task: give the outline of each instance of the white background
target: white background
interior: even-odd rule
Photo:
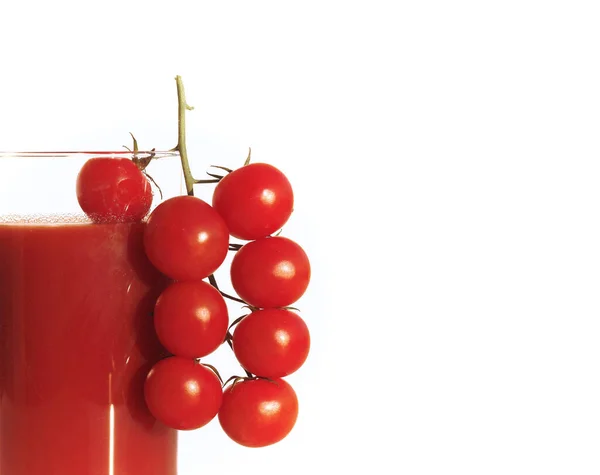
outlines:
[[[296,210],[284,234],[305,246],[313,265],[313,281],[298,306],[312,331],[313,346],[306,365],[289,379],[300,397],[301,413],[294,431],[281,443],[261,450],[238,447],[223,434],[216,420],[201,430],[180,435],[180,475],[217,473],[278,474],[369,472],[388,474],[600,474],[600,27],[600,14],[594,1],[537,1],[189,2],[53,2],[3,2],[0,7],[0,149],[119,149],[134,131],[142,147],[170,148],[176,144],[176,74],[182,75],[193,112],[188,113],[188,147],[199,174],[211,163],[238,167],[250,145],[255,159],[276,165],[289,175],[296,192]]]

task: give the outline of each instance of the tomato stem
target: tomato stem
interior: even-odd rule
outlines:
[[[248,303],[241,299],[230,295],[220,290],[219,289],[220,294],[224,297],[237,302],[240,303],[247,305],[247,304]]]
[[[183,82],[181,76],[177,75],[175,78],[177,87],[178,107],[178,134],[177,145],[171,151],[179,151],[186,188],[186,191],[189,196],[194,196],[194,184],[207,183],[218,183],[222,177],[208,173],[213,178],[204,180],[195,180],[192,174],[187,154],[186,142],[185,119],[186,110],[193,110],[193,107],[187,104]],[[213,273],[208,276],[210,284],[224,297],[243,304],[248,305],[244,300],[230,295],[220,290]],[[228,329],[225,340],[233,351],[232,339],[232,335]],[[223,381],[215,367],[205,364],[215,372],[221,381]],[[253,378],[254,376],[244,368],[244,370],[248,378]],[[248,164],[250,160],[250,150],[245,163]],[[228,168],[216,166],[218,168],[231,172]],[[134,147],[137,148],[137,144],[134,137]],[[223,386],[231,379],[231,377]],[[232,246],[237,247],[237,245]]]
[[[178,105],[178,139],[176,147],[172,150],[179,152],[183,171],[187,194],[193,197],[194,193],[193,188],[195,181],[192,175],[187,154],[185,124],[185,114],[187,110],[193,110],[193,107],[188,105],[185,98],[185,92],[183,82],[181,76],[177,75],[175,78],[177,87]]]
[[[200,363],[204,366],[210,369],[215,373],[219,380],[222,386],[224,383],[224,382],[219,372],[215,366],[205,363]]]
[[[215,289],[219,290],[219,289],[218,285],[214,276],[214,274],[210,274],[208,277],[210,283]]]
[[[213,183],[217,183],[221,180],[219,179],[214,179],[196,180],[194,178],[193,183],[196,184],[204,184]]]
[[[232,342],[233,336],[229,330],[228,330],[226,334],[225,340],[224,340],[233,351],[233,346]]]
[[[245,301],[239,298],[230,295],[220,290],[215,277],[214,274],[208,275],[209,283],[224,297],[243,304],[248,305]]]

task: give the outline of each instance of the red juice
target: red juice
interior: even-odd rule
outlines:
[[[166,354],[154,334],[152,315],[154,302],[168,281],[145,258],[142,243],[143,224],[95,224],[87,223],[53,224],[34,223],[22,224],[0,223],[0,475],[176,475],[177,433],[155,420],[147,410],[143,395],[144,379],[151,366]]]

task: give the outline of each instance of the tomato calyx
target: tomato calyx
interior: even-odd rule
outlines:
[[[222,387],[223,387],[224,389],[227,384],[231,383],[231,387],[233,390],[234,386],[240,382],[253,379],[252,375],[244,377],[233,375],[235,376],[231,376],[227,381],[226,380]]]
[[[253,375],[247,372],[247,376],[242,376],[234,375],[229,378],[224,382],[222,387],[225,388],[227,384],[231,383],[231,390],[240,382],[256,380],[264,380],[278,386],[277,382],[273,379],[260,376]]]
[[[213,168],[217,168],[225,171],[230,174],[233,170],[227,167],[216,165],[212,165],[209,167]],[[221,175],[210,173],[211,172],[206,172],[206,174],[212,177],[217,180],[217,182],[223,179],[225,175]]]
[[[136,166],[152,184],[156,187],[159,192],[161,200],[163,199],[163,195],[162,190],[158,184],[154,179],[147,171],[146,169],[150,163],[155,157],[155,148],[152,148],[149,153],[145,156],[139,156],[139,149],[137,140],[133,134],[129,132],[132,138],[133,142],[133,148],[131,149],[126,146],[122,146],[132,153],[132,160]]]
[[[211,183],[218,182],[223,179],[226,175],[220,175],[213,173],[207,172],[205,173],[215,180],[195,180],[196,183]],[[223,166],[219,165],[210,165],[210,168],[216,168],[224,171],[228,174],[233,172],[234,170],[228,167]],[[245,161],[242,166],[246,166],[250,163],[251,155],[251,148],[249,148],[249,152],[247,157]]]
[[[250,164],[251,158],[251,148],[249,148],[249,151],[246,159],[243,165],[244,166],[246,166]]]
[[[132,138],[133,142],[133,147],[132,149],[126,146],[122,146],[133,154],[132,159],[140,171],[144,171],[151,161],[155,156],[155,148],[151,149],[150,153],[146,156],[141,157],[137,154],[139,154],[139,149],[137,140],[133,134],[130,131],[129,133]]]
[[[285,310],[300,312],[300,309],[296,307],[290,306],[286,306],[282,307],[277,307]]]

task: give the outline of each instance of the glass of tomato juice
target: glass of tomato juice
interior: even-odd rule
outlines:
[[[0,475],[176,475],[177,432],[166,427],[151,416],[144,402],[143,385],[150,366],[166,355],[154,332],[152,314],[155,300],[168,282],[149,262],[143,250],[143,221],[124,223],[92,223],[79,208],[75,191],[77,174],[87,159],[94,157],[131,158],[130,152],[54,152],[12,153],[0,152]],[[163,199],[182,193],[179,157],[175,152],[147,152],[155,156],[146,170],[161,187],[162,197],[155,187],[152,209]]]

